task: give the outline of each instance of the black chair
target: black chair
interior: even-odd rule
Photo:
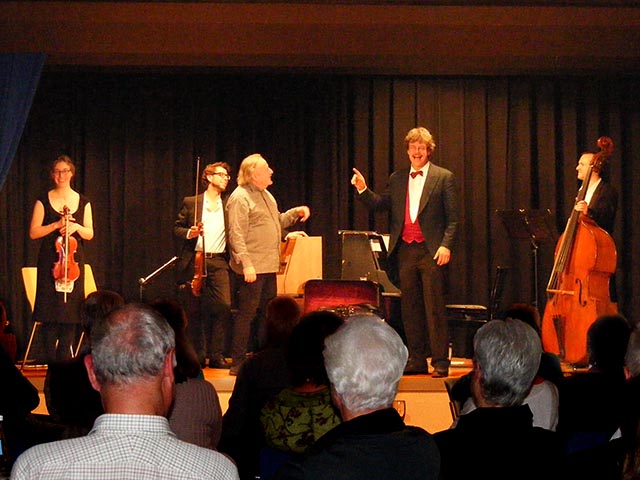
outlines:
[[[450,335],[452,350],[452,356],[467,358],[472,358],[473,352],[473,337],[478,329],[488,321],[493,319],[495,314],[500,311],[501,302],[506,276],[508,272],[508,267],[497,266],[496,272],[489,299],[488,306],[468,304],[452,304],[446,305],[448,319],[450,330]]]

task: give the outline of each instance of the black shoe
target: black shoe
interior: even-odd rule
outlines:
[[[448,377],[449,373],[449,372],[448,368],[444,367],[436,367],[433,372],[432,375],[433,378],[441,378]]]
[[[434,370],[432,374],[433,378],[439,378],[448,377],[449,373],[449,361],[437,361],[434,365],[432,362],[432,366]]]
[[[410,358],[407,363],[404,370],[404,374],[408,375],[419,374],[428,374],[426,359],[421,361],[418,359]]]
[[[245,358],[243,358],[238,360],[234,360],[232,364],[230,366],[229,375],[233,376],[237,376],[241,367],[245,360]]]
[[[220,355],[219,356],[212,358],[209,359],[209,368],[224,369],[228,369],[230,368],[230,364],[224,356]]]

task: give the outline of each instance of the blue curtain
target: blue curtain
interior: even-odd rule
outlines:
[[[45,54],[0,54],[0,189],[2,189],[12,162],[17,150],[32,103],[40,77],[45,58]]]

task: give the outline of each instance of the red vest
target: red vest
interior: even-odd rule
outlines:
[[[417,217],[415,222],[411,222],[410,213],[410,207],[409,192],[407,188],[405,212],[404,224],[402,234],[402,240],[407,243],[418,242],[416,243],[421,243],[425,241],[425,239],[418,223]]]

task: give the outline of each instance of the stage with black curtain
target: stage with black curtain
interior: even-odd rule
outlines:
[[[93,206],[95,238],[86,244],[86,257],[93,269],[98,286],[122,292],[130,301],[140,298],[138,281],[178,253],[171,230],[183,197],[194,194],[197,155],[206,163],[225,161],[233,167],[231,191],[241,159],[254,152],[262,153],[275,171],[272,190],[282,210],[301,204],[310,205],[313,217],[303,227],[308,234],[323,236],[324,278],[340,277],[339,229],[388,231],[387,215],[371,215],[355,199],[350,180],[353,166],[362,170],[374,190],[383,191],[390,172],[408,162],[403,138],[409,129],[419,124],[432,130],[437,146],[432,161],[453,171],[457,178],[461,213],[458,243],[449,269],[449,303],[486,304],[497,265],[510,267],[502,302],[532,301],[537,287],[543,308],[546,282],[551,271],[555,242],[540,245],[538,286],[534,286],[530,243],[510,240],[495,210],[550,209],[559,232],[563,230],[578,188],[575,166],[582,151],[595,151],[598,136],[612,136],[617,148],[611,159],[611,183],[619,190],[619,207],[614,236],[619,254],[617,276],[620,310],[633,320],[640,317],[640,263],[631,261],[640,240],[640,79],[634,77],[407,77],[313,74],[207,73],[184,70],[119,72],[77,67],[44,69],[15,159],[0,193],[0,255],[3,265],[0,288],[22,350],[31,328],[29,309],[21,283],[20,268],[35,264],[39,242],[29,240],[29,222],[35,198],[51,186],[47,168],[58,154],[67,153],[77,164],[74,188],[88,196]],[[173,271],[169,268],[145,288],[145,299],[173,293]]]

